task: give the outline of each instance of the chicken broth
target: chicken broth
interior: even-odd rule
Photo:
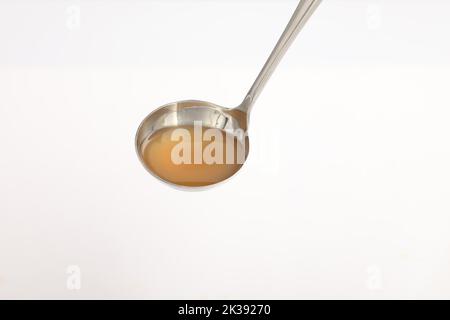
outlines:
[[[196,125],[189,126],[167,127],[154,132],[142,145],[142,159],[148,169],[163,180],[182,186],[206,186],[220,182],[232,176],[242,167],[246,155],[245,144],[246,139],[218,129],[201,127]]]

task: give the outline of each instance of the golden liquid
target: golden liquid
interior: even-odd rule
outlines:
[[[148,169],[164,180],[178,185],[187,186],[206,186],[220,182],[235,174],[242,166],[245,156],[245,146],[237,139],[232,135],[217,129],[213,129],[220,135],[222,140],[216,144],[216,151],[211,153],[213,155],[220,155],[220,149],[223,156],[221,161],[216,161],[221,163],[216,163],[208,164],[205,160],[204,153],[209,144],[213,143],[216,139],[212,137],[211,141],[205,141],[203,133],[208,129],[203,126],[201,136],[195,134],[194,130],[194,126],[181,126],[164,128],[153,133],[142,146],[142,158]],[[174,163],[174,152],[174,148],[181,143],[183,139],[179,137],[173,136],[174,130],[179,129],[185,129],[189,132],[191,149],[183,149],[190,151],[190,162],[178,164]],[[194,159],[198,159],[199,151],[201,151],[201,163],[196,163]],[[194,143],[198,142],[198,147],[195,152]],[[184,151],[175,153],[185,156]]]

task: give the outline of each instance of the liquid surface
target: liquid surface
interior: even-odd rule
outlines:
[[[236,138],[232,135],[218,129],[200,128],[194,128],[194,126],[183,126],[181,127],[170,127],[159,130],[152,134],[142,146],[142,159],[148,169],[163,180],[182,186],[206,186],[220,182],[235,174],[242,166],[245,159],[245,143],[239,142],[246,140]]]

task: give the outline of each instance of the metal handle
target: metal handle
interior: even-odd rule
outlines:
[[[309,18],[322,1],[320,0],[301,0],[288,24],[260,73],[242,103],[238,108],[240,110],[249,113],[253,105],[270,77],[273,73],[282,58],[294,40]]]

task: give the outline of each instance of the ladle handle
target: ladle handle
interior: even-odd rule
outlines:
[[[260,73],[242,103],[238,108],[240,110],[249,113],[253,105],[270,77],[273,73],[282,58],[294,40],[309,18],[320,4],[321,0],[301,0],[288,24]]]

